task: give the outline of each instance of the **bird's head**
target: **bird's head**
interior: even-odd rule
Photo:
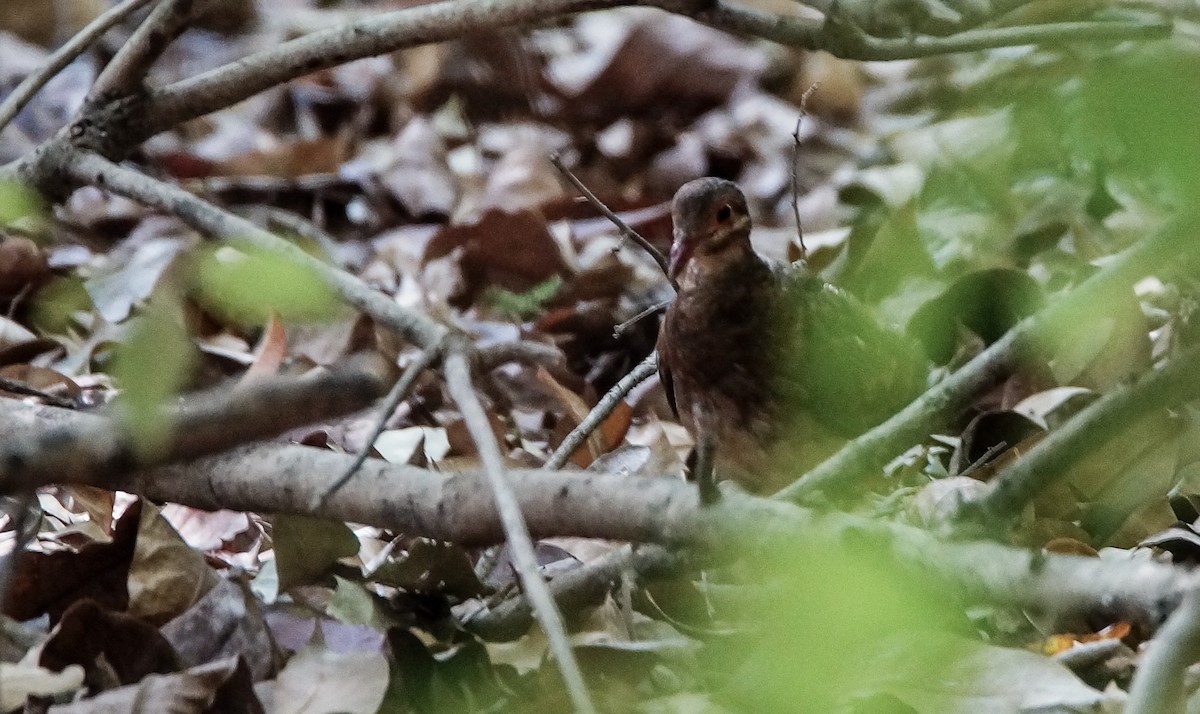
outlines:
[[[672,203],[673,242],[670,254],[669,275],[673,280],[679,278],[689,264],[696,264],[700,271],[716,269],[751,252],[749,239],[751,224],[745,198],[740,189],[732,182],[716,178],[700,178],[687,183],[676,192]]]

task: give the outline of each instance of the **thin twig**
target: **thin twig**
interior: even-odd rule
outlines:
[[[1137,669],[1124,710],[1124,714],[1185,714],[1188,698],[1185,683],[1186,669],[1200,659],[1200,592],[1193,590],[1185,595],[1180,606],[1172,613],[1155,639],[1151,642]]]
[[[451,351],[445,358],[444,369],[448,391],[460,410],[468,431],[478,450],[484,474],[491,488],[498,513],[513,554],[514,566],[542,626],[576,712],[596,712],[590,699],[582,673],[569,642],[564,622],[547,585],[540,573],[534,546],[521,509],[521,505],[509,480],[500,450],[486,414],[472,386],[471,371],[467,357],[461,351]]]
[[[71,177],[86,184],[97,186],[174,215],[203,234],[220,238],[235,248],[268,252],[310,268],[350,305],[366,313],[383,325],[403,335],[417,345],[426,349],[437,348],[448,333],[448,328],[423,314],[403,308],[392,299],[346,271],[330,265],[306,253],[303,249],[264,230],[253,223],[221,209],[175,186],[118,165],[96,154],[67,149],[66,170]]]
[[[567,436],[546,462],[545,467],[552,469],[561,468],[571,456],[604,421],[631,390],[654,374],[657,368],[657,353],[651,353],[607,392],[587,415]]]
[[[235,210],[236,213],[245,217],[260,215],[265,219],[268,227],[288,232],[317,244],[329,259],[340,267],[345,268],[345,262],[341,255],[341,251],[335,238],[310,220],[294,212],[272,206],[254,206]]]
[[[792,136],[793,140],[793,151],[791,171],[792,206],[796,225],[797,237],[800,245],[802,258],[807,257],[807,249],[805,245],[799,208],[799,160],[801,149],[801,143],[800,132],[804,118],[808,116],[807,103],[812,94],[819,88],[821,82],[815,82],[802,93],[799,103],[799,112]]]
[[[615,585],[620,582],[624,573],[631,571],[641,578],[649,579],[677,572],[686,565],[688,559],[658,546],[641,545],[636,548],[626,545],[590,563],[556,576],[550,583],[550,588],[560,609],[569,612],[576,612],[587,606],[599,604]],[[518,637],[529,628],[532,613],[528,599],[520,593],[494,606],[478,610],[463,618],[462,625],[483,638],[504,640]]]
[[[674,301],[668,300],[648,307],[631,318],[622,322],[615,326],[614,331],[614,337],[618,338],[622,336],[631,328],[643,320],[664,310]]]
[[[187,27],[192,15],[193,0],[163,0],[148,16],[121,47],[93,84],[88,94],[88,102],[101,103],[111,99],[130,95],[142,88],[148,70],[169,46]]]
[[[528,340],[505,342],[477,348],[475,357],[481,370],[485,372],[506,363],[514,362],[526,364],[536,364],[549,367],[561,367],[565,360],[563,352],[557,347]]]
[[[125,2],[111,8],[100,15],[55,51],[38,70],[27,76],[0,104],[0,132],[4,129],[20,112],[42,87],[86,50],[100,37],[111,28],[143,6],[155,0],[125,0]]]
[[[955,476],[960,477],[969,477],[985,465],[997,455],[1009,447],[1006,441],[1001,441],[990,447],[977,459]]]
[[[567,168],[558,154],[553,154],[549,157],[553,164],[575,188],[593,207],[618,228],[622,241],[631,240],[643,249],[656,263],[664,274],[669,277],[669,267],[666,257],[659,251],[645,238],[627,224],[601,201]],[[675,281],[671,280],[672,287],[676,287]]]
[[[380,416],[371,434],[363,448],[343,475],[327,489],[312,498],[310,511],[316,511],[323,507],[326,501],[347,483],[361,467],[368,457],[375,442],[385,430],[388,421],[395,410],[406,397],[421,374],[435,362],[438,356],[437,352],[432,349],[423,352],[409,365],[388,394],[380,411]]]

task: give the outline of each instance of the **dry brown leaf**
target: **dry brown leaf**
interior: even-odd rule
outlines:
[[[158,508],[148,503],[143,503],[137,539],[128,575],[129,613],[154,623],[161,624],[177,616],[189,608],[218,583],[219,577],[206,562],[202,554],[190,547],[164,518]]]

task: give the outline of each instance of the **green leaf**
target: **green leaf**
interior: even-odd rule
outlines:
[[[277,515],[272,519],[273,537],[280,592],[295,585],[312,583],[323,575],[338,559],[355,555],[359,548],[358,539],[344,523],[325,519],[294,515]]]
[[[551,299],[562,285],[563,279],[558,275],[553,275],[547,280],[522,293],[516,293],[498,288],[494,288],[488,292],[487,298],[490,305],[497,311],[503,314],[520,319],[525,319],[539,313],[543,308],[545,303]]]
[[[184,383],[195,358],[195,351],[185,330],[182,309],[176,296],[169,291],[150,302],[142,313],[132,321],[129,337],[117,350],[112,371],[116,381],[121,387],[122,416],[133,433],[138,451],[143,455],[152,454],[164,447],[174,425],[163,416],[161,407]]]
[[[399,620],[379,606],[377,598],[361,584],[335,575],[336,586],[333,597],[327,608],[327,614],[345,624],[366,626],[382,631],[399,624]]]
[[[274,312],[285,320],[316,320],[332,318],[339,303],[336,295],[312,268],[278,254],[242,252],[226,246],[207,251],[197,262],[194,286],[199,301],[220,314],[248,325],[262,324]]]
[[[42,215],[44,211],[44,204],[40,196],[35,192],[21,184],[6,182],[0,182],[0,226],[7,226],[27,217]]]

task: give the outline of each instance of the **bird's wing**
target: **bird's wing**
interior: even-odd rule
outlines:
[[[668,321],[672,318],[669,310],[663,319],[656,345],[657,355],[657,368],[660,380],[673,415],[678,416],[678,410],[671,367],[672,355],[666,336],[669,332]]]
[[[906,405],[924,390],[928,366],[918,346],[911,340],[879,323],[869,308],[851,295],[806,272],[789,271],[782,279],[793,328],[789,342],[796,356],[794,370],[788,381],[797,385],[806,406],[819,421],[845,435],[853,436],[881,422]]]

